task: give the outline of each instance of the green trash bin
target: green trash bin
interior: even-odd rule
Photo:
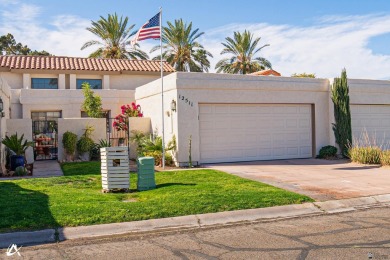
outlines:
[[[156,188],[155,179],[154,162],[154,158],[152,157],[141,157],[137,159],[138,173],[137,187],[138,191],[142,191],[154,189]]]

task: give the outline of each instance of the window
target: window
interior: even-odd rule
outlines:
[[[81,89],[82,88],[82,84],[85,82],[89,83],[91,89],[102,89],[102,80],[100,79],[77,79],[77,89]]]
[[[31,81],[31,85],[32,89],[58,89],[58,79],[56,78],[32,78]]]

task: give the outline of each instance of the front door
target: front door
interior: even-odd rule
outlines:
[[[34,148],[34,154],[35,160],[56,160],[58,157],[58,118],[61,118],[61,112],[55,111],[49,111],[45,112],[32,112],[32,120]]]

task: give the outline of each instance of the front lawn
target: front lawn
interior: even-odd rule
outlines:
[[[5,181],[0,181],[0,232],[5,232],[21,230],[34,230],[52,227],[86,225],[151,219],[196,214],[273,206],[299,203],[313,201],[308,197],[287,191],[257,182],[240,178],[223,172],[212,170],[201,170],[160,172],[156,172],[156,179],[157,189],[148,191],[136,192],[136,174],[131,174],[131,193],[111,193],[105,194],[101,192],[100,162],[85,162],[83,163],[68,163],[62,165],[65,176],[48,178]]]

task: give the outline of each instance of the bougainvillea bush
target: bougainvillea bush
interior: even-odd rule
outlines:
[[[130,117],[143,117],[143,114],[141,110],[141,107],[138,103],[138,105],[134,102],[130,103],[132,104],[122,105],[121,108],[121,114],[117,115],[113,123],[113,128],[114,126],[117,131],[128,131],[127,124],[127,118]]]

